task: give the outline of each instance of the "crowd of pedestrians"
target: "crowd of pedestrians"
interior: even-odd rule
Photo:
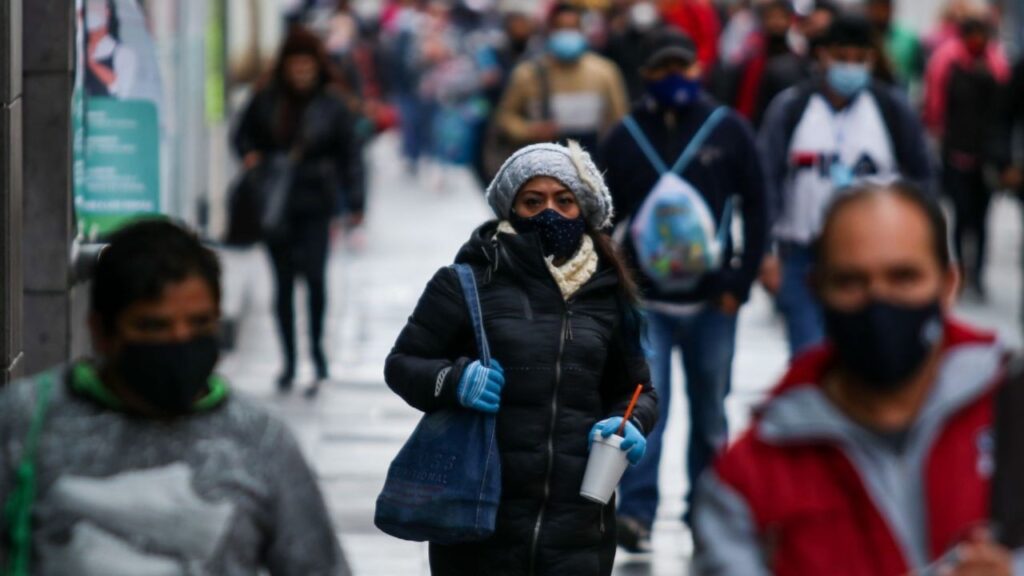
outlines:
[[[470,165],[484,188],[510,153],[527,144],[573,139],[593,153],[634,104],[651,96],[643,76],[645,41],[656,31],[671,29],[685,33],[695,45],[700,87],[716,102],[729,106],[751,124],[766,154],[771,248],[762,280],[779,295],[794,351],[820,340],[820,312],[803,309],[782,279],[801,272],[809,239],[816,234],[821,214],[796,215],[814,195],[813,172],[829,176],[835,163],[822,155],[821,147],[836,149],[854,177],[903,175],[947,199],[953,220],[954,250],[965,277],[964,289],[977,298],[985,298],[984,269],[989,201],[993,191],[1020,187],[1012,131],[1019,122],[1013,87],[1013,67],[1000,40],[1000,10],[984,0],[950,0],[933,28],[919,34],[897,18],[893,0],[855,2],[771,0],[711,1],[621,0],[591,3],[474,2],[397,0],[386,2],[374,19],[358,15],[347,0],[310,2],[291,19],[318,32],[365,116],[380,130],[399,124],[406,169],[415,174],[423,165]],[[816,126],[822,113],[857,128],[831,130],[834,142],[805,142],[799,131],[801,120]],[[868,85],[870,98],[854,98]],[[814,93],[830,101],[822,110]],[[829,34],[837,18],[842,26]]]
[[[999,15],[985,0],[952,0],[935,30],[921,37],[894,19],[893,1],[639,0],[569,3],[390,0],[371,22],[345,1],[307,2],[294,14],[275,65],[255,88],[232,134],[246,182],[264,193],[259,232],[274,266],[277,324],[284,361],[277,389],[289,392],[297,370],[294,285],[299,276],[307,283],[315,395],[330,366],[322,344],[328,254],[334,222],[358,228],[367,203],[364,147],[374,133],[397,127],[405,171],[431,170],[442,187],[446,166],[472,168],[495,214],[474,231],[454,261],[431,278],[384,366],[386,384],[418,411],[486,414],[500,453],[500,497],[491,535],[481,541],[431,542],[430,569],[437,575],[610,575],[617,548],[649,553],[659,502],[659,467],[670,410],[673,355],[679,351],[689,410],[684,523],[694,537],[696,574],[1007,575],[1024,574],[1024,517],[1018,518],[1006,459],[997,460],[997,448],[1015,440],[996,400],[1024,385],[1024,375],[995,336],[956,321],[953,306],[964,291],[983,300],[988,207],[997,189],[1024,191],[1024,59],[1014,67],[998,39]],[[99,258],[89,311],[95,356],[11,386],[0,394],[0,569],[6,574],[222,573],[349,574],[316,483],[287,428],[215,375],[220,298],[219,264],[191,233],[172,223],[146,220],[116,233]],[[785,327],[791,359],[787,374],[756,410],[749,430],[730,433],[724,407],[730,390],[738,314],[758,281],[772,295]],[[614,501],[605,505],[580,497],[593,442],[615,434],[629,465]],[[403,478],[408,492],[439,475],[435,461]]]

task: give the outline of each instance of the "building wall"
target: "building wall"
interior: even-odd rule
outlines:
[[[24,20],[22,30],[32,30],[31,34],[23,34],[23,82],[24,104],[23,165],[24,175],[22,256],[26,265],[24,269],[23,318],[24,374],[31,374],[68,360],[72,354],[71,318],[74,305],[71,287],[70,250],[74,230],[71,206],[71,96],[73,84],[74,3],[67,0],[24,0]]]
[[[18,376],[22,366],[22,286],[21,263],[22,211],[22,127],[24,104],[22,82],[22,0],[6,0],[0,4],[0,98],[0,274],[4,283],[0,287],[0,386]]]

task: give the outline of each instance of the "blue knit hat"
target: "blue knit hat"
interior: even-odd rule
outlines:
[[[613,214],[612,198],[601,174],[587,152],[575,142],[569,141],[568,146],[551,143],[534,144],[520,149],[506,160],[487,189],[487,199],[496,216],[502,220],[510,218],[516,196],[523,185],[534,178],[546,176],[557,180],[574,193],[584,218],[593,229],[600,230],[610,227]]]

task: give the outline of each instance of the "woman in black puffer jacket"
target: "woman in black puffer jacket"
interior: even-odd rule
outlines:
[[[431,573],[441,576],[524,575],[593,576],[610,574],[615,551],[614,501],[605,507],[583,499],[579,494],[588,455],[588,438],[600,421],[603,428],[618,425],[637,383],[645,388],[626,428],[630,460],[637,461],[644,450],[643,434],[652,429],[657,416],[656,399],[640,344],[640,322],[635,313],[633,284],[604,231],[611,219],[611,202],[604,182],[585,151],[574,145],[540,144],[521,149],[505,163],[488,190],[488,200],[500,220],[481,225],[455,259],[472,267],[477,280],[486,330],[496,364],[487,369],[475,360],[475,337],[455,271],[442,268],[429,283],[386,363],[386,383],[411,405],[426,412],[456,406],[497,413],[498,443],[502,458],[502,497],[495,534],[484,542],[453,546],[430,545]],[[481,381],[489,383],[481,394],[470,384]]]
[[[280,391],[289,391],[296,372],[296,346],[294,300],[294,287],[297,277],[304,277],[308,290],[310,345],[318,383],[328,377],[328,361],[322,346],[327,293],[327,268],[331,220],[342,206],[358,219],[363,211],[363,165],[361,146],[355,131],[357,116],[350,110],[322,44],[316,36],[301,27],[293,27],[283,45],[270,79],[254,93],[233,135],[233,146],[247,169],[263,168],[274,171],[285,156],[290,156],[294,167],[283,216],[285,233],[280,237],[268,239],[267,244],[275,276],[276,318],[284,356],[284,368],[277,381]],[[318,388],[315,384],[307,393],[315,393]]]

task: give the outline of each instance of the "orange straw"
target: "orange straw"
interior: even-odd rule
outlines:
[[[631,416],[639,397],[643,390],[643,383],[637,385],[618,430],[617,435],[621,437],[624,432],[625,426]]]

